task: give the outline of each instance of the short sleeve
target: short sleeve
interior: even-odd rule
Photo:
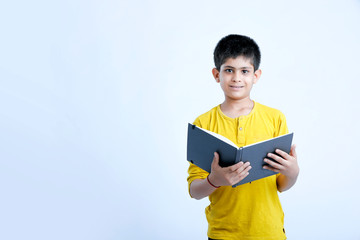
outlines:
[[[285,116],[281,111],[278,118],[277,127],[277,133],[275,137],[287,134],[289,132],[288,129],[286,120]]]

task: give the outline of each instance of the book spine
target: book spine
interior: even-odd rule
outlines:
[[[239,148],[238,150],[237,148],[236,157],[235,163],[237,163],[241,161],[242,161],[242,156],[243,148]]]

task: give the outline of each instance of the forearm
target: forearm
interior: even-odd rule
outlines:
[[[207,179],[206,178],[204,179],[196,179],[191,183],[190,188],[190,193],[191,197],[195,198],[195,199],[199,200],[203,198],[208,196],[216,190],[216,188],[212,186],[208,183]]]
[[[279,192],[282,192],[287,190],[291,188],[296,182],[298,175],[292,178],[282,174],[280,174],[277,178],[277,188]]]

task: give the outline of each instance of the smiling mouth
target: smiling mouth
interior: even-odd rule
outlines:
[[[239,89],[243,88],[243,86],[230,86],[230,88]]]

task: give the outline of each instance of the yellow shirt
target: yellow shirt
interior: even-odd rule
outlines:
[[[217,189],[209,196],[210,204],[205,210],[208,223],[208,237],[215,239],[244,239],[273,240],[286,239],[284,228],[284,216],[278,195],[276,180],[277,175],[271,176],[232,188],[231,186],[223,186]],[[254,102],[254,107],[248,115],[239,117],[234,119],[227,116],[221,111],[220,106],[215,107],[208,112],[200,116],[195,120],[194,124],[200,127],[222,135],[229,139],[241,147],[288,133],[285,116],[278,110]],[[189,188],[191,183],[194,179],[205,179],[209,173],[191,163],[188,170],[189,175],[188,180]]]

